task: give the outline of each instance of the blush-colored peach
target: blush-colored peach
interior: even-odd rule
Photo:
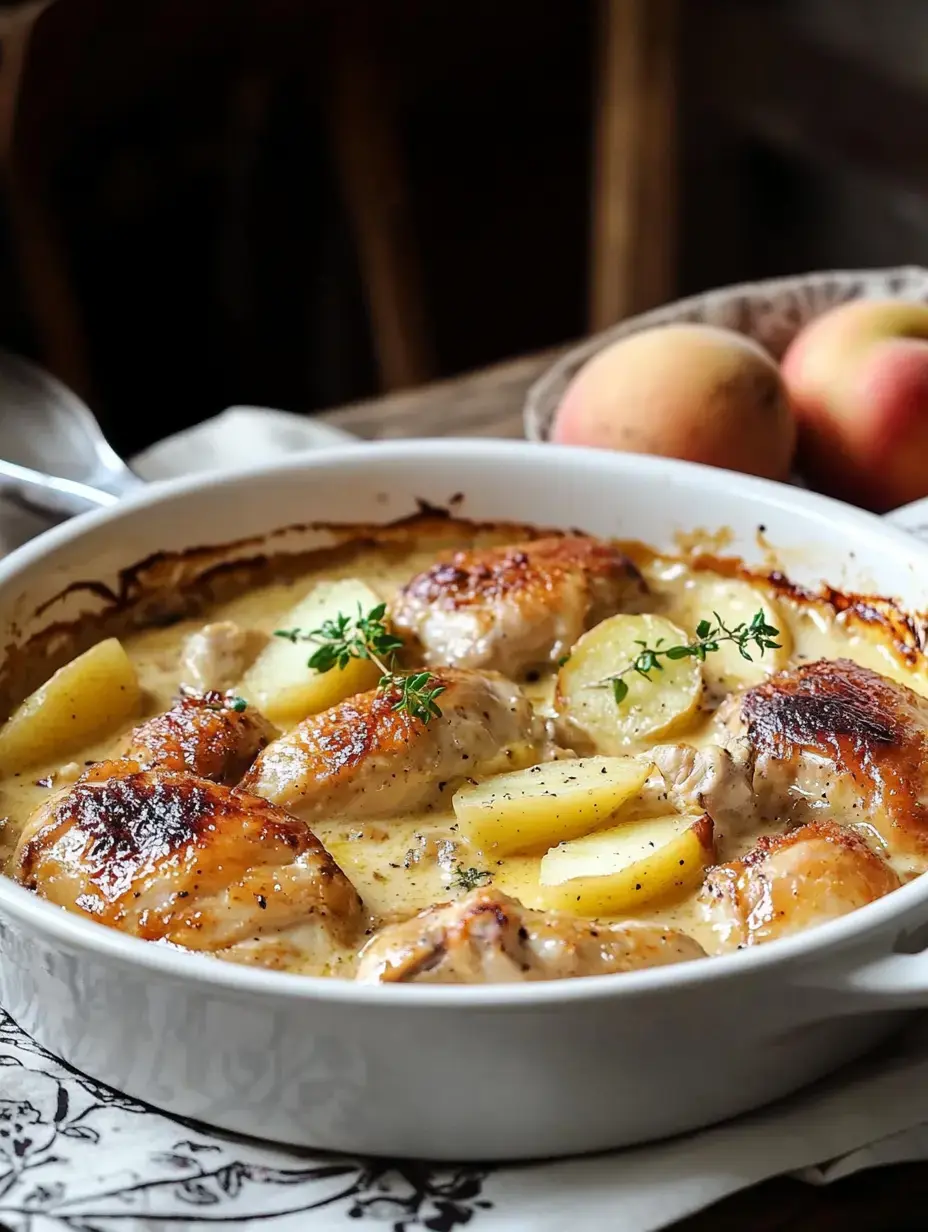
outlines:
[[[552,429],[553,442],[678,458],[780,480],[787,478],[795,444],[795,426],[778,366],[760,346],[734,331],[696,324],[678,324],[646,330],[617,341],[600,352],[578,372],[562,399]]]
[[[928,305],[884,300],[862,300],[843,305],[820,316],[798,335],[784,357],[781,369],[800,425],[799,465],[813,487],[880,513],[928,495]]]

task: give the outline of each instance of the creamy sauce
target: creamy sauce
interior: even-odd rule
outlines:
[[[464,894],[459,870],[477,868],[491,873],[500,889],[509,889],[543,854],[496,859],[492,852],[471,849],[459,838],[450,799],[421,815],[360,822],[333,817],[312,827],[360,893],[370,917],[370,928],[405,918],[423,908]],[[129,635],[123,643],[136,668],[144,693],[144,709],[129,727],[172,706],[178,688],[180,648],[186,637],[208,621],[225,620],[270,633],[281,625],[286,614],[318,581],[352,577],[361,579],[388,602],[400,585],[434,561],[434,548],[397,553],[373,549],[346,553],[343,561],[286,582],[260,586],[190,620]],[[784,635],[784,650],[744,669],[751,673],[746,679],[724,675],[721,662],[707,661],[704,697],[695,717],[654,742],[684,741],[698,748],[717,739],[711,716],[728,690],[755,683],[772,670],[821,658],[849,657],[928,695],[926,672],[901,661],[877,627],[851,626],[826,605],[777,596],[773,589],[757,582],[758,600],[767,600]],[[38,767],[0,782],[0,813],[5,815],[0,838],[3,858],[9,857],[27,817],[83,765],[120,754],[126,732],[80,751],[63,773],[61,763]],[[666,616],[692,636],[697,621],[712,614],[722,575],[708,571],[694,571],[680,562],[644,556],[640,564],[652,594],[646,610]],[[640,916],[682,928],[712,952],[719,948],[706,927],[698,923],[692,895],[679,902],[646,906]],[[552,714],[554,672],[525,683],[525,690],[540,714]],[[722,840],[717,854],[719,862],[736,857],[755,843],[761,831],[751,829],[733,841]],[[327,969],[350,975],[348,955],[332,955]],[[628,753],[645,753],[649,745],[629,745]],[[308,963],[304,970],[325,970],[325,964]],[[461,545],[475,540],[462,532]]]

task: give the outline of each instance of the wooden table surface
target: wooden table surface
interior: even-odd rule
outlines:
[[[364,438],[390,439],[443,436],[473,436],[507,438],[522,438],[522,405],[528,386],[567,348],[559,348],[539,354],[506,362],[471,374],[385,397],[352,404],[327,413],[322,418]]]
[[[712,1208],[676,1225],[676,1232],[921,1232],[928,1227],[928,1167],[917,1162],[867,1172],[820,1189],[789,1179],[775,1179],[731,1197]],[[510,361],[474,373],[410,391],[341,407],[322,416],[325,420],[367,439],[443,436],[522,437],[522,404],[527,388],[564,348]]]

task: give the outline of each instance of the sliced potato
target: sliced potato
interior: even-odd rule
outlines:
[[[350,696],[376,686],[381,672],[370,660],[352,659],[345,668],[320,672],[308,667],[308,661],[317,647],[312,643],[291,641],[275,637],[262,651],[235,689],[277,725],[285,727],[330,707]],[[320,583],[302,600],[280,618],[279,627],[283,629],[299,628],[308,631],[318,629],[326,621],[335,619],[341,613],[356,617],[359,607],[365,614],[382,601],[364,582],[352,579]]]
[[[661,670],[654,670],[647,679],[632,671],[622,677],[629,691],[621,702],[616,701],[611,688],[600,683],[625,668],[647,647],[683,645],[691,641],[691,636],[664,618],[654,615],[623,615],[613,616],[587,632],[575,645],[569,659],[559,672],[555,703],[557,712],[569,731],[577,731],[598,753],[621,754],[630,746],[683,727],[696,711],[703,685],[699,662],[692,658],[660,659]]]
[[[139,710],[141,695],[136,671],[120,642],[113,637],[97,644],[61,668],[44,684],[24,701],[0,730],[0,766],[5,773],[10,773],[72,754],[115,729]]]
[[[582,916],[611,916],[639,909],[645,902],[681,895],[700,883],[706,867],[714,860],[712,820],[706,814],[668,816],[617,826],[555,847],[540,860],[540,896],[547,907]]]
[[[565,839],[585,834],[608,821],[620,806],[639,792],[653,767],[649,762],[627,757],[611,758],[597,757],[583,759],[555,761],[459,788],[452,801],[461,837],[490,856],[550,846]]]
[[[869,637],[865,631],[855,631],[848,635],[848,640],[841,648],[840,653],[853,661],[912,689],[923,696],[928,697],[928,669],[921,659],[915,666],[901,662],[893,653],[889,646],[874,637]]]
[[[742,579],[715,578],[703,580],[702,575],[696,574],[696,581],[691,591],[690,610],[687,623],[692,638],[700,621],[705,619],[714,622],[716,612],[730,630],[741,624],[750,625],[758,611],[763,613],[764,623],[780,631],[774,639],[781,649],[760,651],[755,644],[746,647],[751,660],[742,657],[737,645],[731,642],[720,643],[718,649],[708,654],[703,665],[703,678],[710,687],[725,692],[752,686],[762,682],[771,674],[787,665],[792,649],[792,638],[783,612],[775,600],[757,586]]]
[[[547,888],[540,885],[540,867],[542,855],[537,853],[529,855],[512,855],[490,862],[493,888],[514,898],[527,908],[542,910],[548,910],[550,905],[546,896],[549,892]]]

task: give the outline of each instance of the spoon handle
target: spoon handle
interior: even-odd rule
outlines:
[[[47,474],[15,463],[0,459],[0,492],[15,496],[31,507],[65,516],[70,516],[111,506],[119,500],[119,495],[77,481]]]
[[[0,492],[37,513],[58,519],[107,506],[141,486],[143,482],[110,447],[90,409],[70,390],[49,373],[29,361],[0,349]]]

